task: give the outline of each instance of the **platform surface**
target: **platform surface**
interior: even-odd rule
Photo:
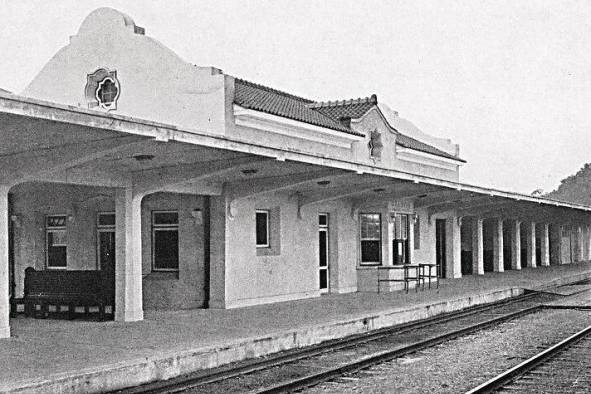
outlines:
[[[460,279],[442,280],[439,289],[381,294],[369,293],[356,293],[324,296],[317,298],[226,310],[145,311],[145,321],[131,323],[53,320],[18,317],[10,320],[13,337],[0,340],[0,391],[27,392],[44,392],[58,390],[65,392],[74,392],[82,390],[95,391],[99,388],[110,389],[121,384],[121,377],[109,376],[109,369],[137,367],[135,379],[150,380],[153,376],[168,377],[183,371],[182,362],[169,357],[191,351],[194,358],[202,350],[209,363],[221,364],[233,357],[245,358],[266,353],[264,346],[255,347],[253,351],[242,350],[231,353],[234,344],[266,343],[272,340],[283,341],[293,332],[308,333],[308,341],[318,327],[338,327],[346,322],[387,313],[407,312],[436,305],[450,305],[455,300],[477,299],[484,300],[483,296],[519,289],[541,289],[591,276],[591,262],[559,266],[532,268],[502,273],[487,273],[483,276],[466,276]],[[150,360],[162,360],[172,365],[161,371],[156,371]],[[344,334],[335,328],[334,337]],[[80,379],[87,379],[86,386],[81,386]],[[324,338],[332,332],[324,330]],[[222,356],[225,350],[230,356]],[[291,345],[281,344],[285,349]]]

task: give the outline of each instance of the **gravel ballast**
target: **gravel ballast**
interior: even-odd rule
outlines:
[[[311,388],[305,392],[310,393],[453,393],[465,392],[539,352],[544,348],[556,343],[591,324],[591,312],[571,310],[545,310],[504,323],[489,329],[484,330],[393,361],[376,366],[356,374]]]

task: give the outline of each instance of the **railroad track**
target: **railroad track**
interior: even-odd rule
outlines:
[[[509,392],[514,393],[587,393],[591,391],[591,325],[566,339],[548,348],[466,393],[466,394],[499,393]]]
[[[174,393],[178,392],[199,393],[247,391],[261,393],[275,393],[296,391],[381,363],[463,336],[542,309],[541,303],[560,297],[548,294],[530,293],[501,302],[473,307],[463,310],[419,321],[373,331],[337,340],[326,341],[321,344],[232,365],[120,391],[117,393]]]

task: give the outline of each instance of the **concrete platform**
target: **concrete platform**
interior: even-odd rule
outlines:
[[[130,323],[48,320],[39,320],[22,317],[11,319],[13,337],[0,342],[0,392],[49,393],[100,392],[167,378],[193,371],[327,340],[461,309],[473,305],[500,300],[523,293],[524,289],[548,289],[554,286],[591,278],[591,262],[553,267],[545,267],[467,277],[451,280],[442,280],[440,288],[410,293],[399,292],[386,294],[362,293],[323,296],[319,298],[228,310],[146,311],[146,321]]]

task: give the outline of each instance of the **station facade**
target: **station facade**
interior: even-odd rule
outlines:
[[[591,260],[591,211],[590,207],[460,183],[459,170],[463,164],[457,144],[427,135],[372,96],[361,99],[317,102],[228,75],[213,67],[199,67],[185,61],[145,33],[131,18],[107,7],[90,13],[68,45],[58,52],[20,95],[0,92],[0,134],[3,142],[0,167],[0,336],[9,337],[9,299],[23,297],[25,272],[30,267],[38,271],[102,271],[111,279],[116,321],[141,321],[144,309],[230,308],[320,296],[324,293],[400,291],[401,265],[423,263],[436,265],[438,277],[449,278]]]

